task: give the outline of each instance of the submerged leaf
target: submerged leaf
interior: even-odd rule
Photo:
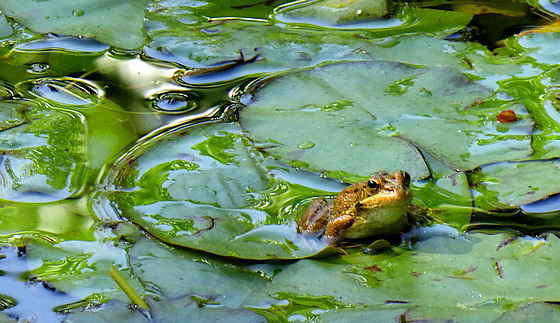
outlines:
[[[164,137],[145,142],[141,148],[122,158],[118,175],[109,171],[106,180],[116,186],[117,192],[105,192],[114,207],[119,213],[145,229],[151,234],[168,243],[232,257],[254,259],[288,259],[308,257],[318,253],[327,247],[327,243],[316,239],[307,239],[296,232],[294,217],[300,214],[289,213],[284,217],[277,213],[278,207],[269,209],[276,211],[265,212],[264,207],[271,203],[266,192],[274,182],[261,163],[262,157],[249,146],[238,127],[231,124],[207,124],[193,127],[184,132],[169,132]],[[102,201],[106,195],[101,195],[98,200]]]
[[[46,109],[30,102],[2,101],[2,131],[0,131],[0,148],[3,154],[0,164],[3,180],[0,186],[0,198],[7,200],[22,202],[57,201],[71,196],[79,192],[84,184],[87,174],[87,162],[83,153],[85,129],[80,115],[71,111],[65,111],[53,109]]]

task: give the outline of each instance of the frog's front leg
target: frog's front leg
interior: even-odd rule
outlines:
[[[356,216],[346,215],[342,215],[332,219],[328,222],[326,232],[326,236],[334,238],[340,238],[343,231],[349,228],[354,224],[356,220]]]
[[[297,229],[298,233],[315,233],[324,231],[327,226],[332,209],[332,204],[329,204],[325,198],[319,197],[310,205],[304,215],[299,220],[297,225]]]

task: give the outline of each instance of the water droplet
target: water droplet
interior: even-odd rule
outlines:
[[[84,15],[84,11],[81,9],[76,9],[72,11],[72,14],[77,17]]]
[[[197,108],[198,106],[198,100],[196,96],[192,93],[180,92],[167,92],[165,93],[161,93],[157,95],[151,99],[152,103],[152,108],[155,110],[164,112],[169,113],[183,113],[188,112]]]
[[[298,148],[303,149],[309,149],[315,146],[315,143],[310,141],[307,141],[303,142],[299,144],[298,143]]]
[[[49,67],[49,65],[44,63],[35,63],[30,65],[29,69],[27,69],[27,72],[35,74],[41,74],[46,72],[46,71]]]

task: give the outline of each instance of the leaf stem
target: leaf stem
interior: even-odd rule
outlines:
[[[134,303],[138,306],[143,309],[148,309],[148,306],[138,294],[134,290],[131,286],[124,278],[119,272],[117,268],[113,265],[111,265],[110,275],[111,277],[125,293],[130,299]]]

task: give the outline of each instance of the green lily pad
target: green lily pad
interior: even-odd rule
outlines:
[[[557,158],[551,160],[546,160],[519,162],[508,162],[484,165],[470,174],[470,180],[472,188],[480,193],[475,196],[475,206],[487,209],[503,207],[519,206],[540,200],[550,195],[560,192],[560,183],[550,178],[560,178],[560,162]]]
[[[88,309],[82,312],[78,312],[69,314],[65,317],[64,322],[73,323],[85,323],[108,322],[115,321],[113,322],[133,323],[150,322],[146,316],[134,309],[130,308],[129,304],[114,300],[109,300],[107,303],[103,304],[101,308],[96,308]]]
[[[121,272],[130,272],[125,249],[118,244],[113,233],[108,229],[99,229],[96,233],[94,241],[71,240],[63,241],[55,245],[37,244],[30,244],[27,248],[27,257],[30,270],[24,274],[24,278],[48,282],[61,291],[80,299],[84,299],[96,294],[95,300],[103,297],[130,303],[128,296],[120,289],[115,281],[110,277],[110,269],[112,265],[120,268]],[[135,291],[142,293],[142,285],[136,280],[132,280],[131,285]]]
[[[529,300],[534,302],[556,300],[560,297],[554,279],[559,260],[556,253],[560,247],[560,240],[554,235],[549,235],[547,241],[531,239],[513,239],[505,235],[470,234],[453,237],[434,237],[414,244],[411,251],[399,251],[371,256],[359,254],[341,257],[338,261],[302,260],[289,266],[276,275],[267,286],[257,291],[246,302],[259,304],[274,294],[279,303],[263,309],[253,309],[259,313],[270,315],[279,319],[279,313],[288,313],[310,319],[317,319],[325,317],[325,321],[339,320],[346,317],[363,319],[365,314],[378,313],[384,317],[393,315],[394,321],[401,315],[411,319],[453,319],[458,311],[466,311],[463,318],[481,318],[483,314],[490,314],[495,318],[517,306],[522,306]],[[439,298],[434,306],[433,295],[446,295]],[[330,298],[331,306],[326,308],[321,306]],[[540,266],[534,266],[535,260]]]
[[[418,8],[407,6],[402,17],[392,19],[392,23],[399,25],[391,28],[367,28],[358,31],[358,36],[356,30],[334,30],[311,25],[304,28],[295,24],[276,23],[263,19],[220,19],[220,10],[204,11],[207,6],[200,8],[197,3],[189,5],[177,4],[173,5],[168,2],[159,2],[150,7],[146,17],[146,28],[151,41],[146,46],[148,54],[152,51],[164,51],[175,56],[178,61],[188,66],[197,67],[203,65],[224,64],[224,62],[257,57],[256,61],[239,68],[234,72],[241,74],[254,74],[258,65],[260,72],[313,66],[321,62],[337,60],[365,60],[378,57],[377,52],[388,52],[387,56],[397,55],[408,61],[422,60],[429,64],[441,64],[450,60],[460,62],[456,54],[448,52],[450,45],[440,40],[444,50],[426,49],[429,53],[420,52],[415,55],[406,55],[389,44],[400,42],[400,37],[387,41],[373,41],[383,37],[410,34],[427,33],[444,37],[466,26],[472,18],[472,14],[440,10]],[[433,38],[421,34],[414,36],[431,44]],[[206,17],[216,18],[209,22]],[[237,15],[244,14],[242,9]]]
[[[174,299],[167,299],[156,301],[152,298],[147,299],[150,307],[152,316],[157,322],[173,322],[178,318],[182,318],[186,319],[191,318],[199,322],[214,322],[233,323],[237,322],[241,323],[248,322],[268,322],[265,318],[249,310],[241,308],[229,308],[221,306],[215,306],[217,301],[193,295],[183,297]]]
[[[540,302],[526,304],[517,309],[505,313],[493,322],[499,323],[526,322],[529,317],[531,321],[537,322],[539,321],[541,322],[552,321],[556,319],[560,314],[560,309],[558,305],[559,304]]]
[[[0,314],[0,322],[3,323],[16,323],[17,321],[17,319],[11,317],[5,314],[1,313]]]
[[[324,23],[334,26],[356,23],[388,17],[392,14],[393,4],[392,0],[347,0],[343,1],[337,0],[328,0],[324,1],[316,1],[306,2],[301,5],[287,5],[284,9],[281,14],[287,18],[292,19],[312,18]]]
[[[242,112],[240,122],[251,138],[273,156],[286,163],[331,174],[340,171],[364,177],[377,170],[391,171],[401,169],[410,172],[414,178],[428,177],[428,169],[416,147],[420,148],[453,169],[468,170],[485,163],[526,157],[532,152],[528,135],[532,130],[533,122],[521,106],[516,108],[520,121],[508,124],[499,124],[496,119],[500,107],[482,104],[491,95],[491,91],[470,81],[454,68],[430,68],[416,69],[403,64],[380,61],[333,64],[306,71],[286,74],[271,80],[258,90],[254,98]]]
[[[0,3],[0,8],[5,15],[13,18],[24,26],[38,33],[58,33],[76,36],[93,37],[100,41],[119,48],[134,49],[141,47],[146,40],[146,33],[143,26],[144,12],[149,0],[124,0],[117,3],[109,0],[92,1],[80,0],[69,2],[65,0],[36,1],[30,0],[7,0]]]
[[[102,206],[106,197],[112,204],[103,210],[112,215],[114,208],[120,214],[142,227],[151,234],[165,242],[230,257],[254,259],[289,259],[309,257],[317,254],[327,247],[326,243],[316,239],[308,239],[296,233],[294,217],[300,216],[299,212],[286,213],[283,217],[276,212],[266,213],[265,206],[270,204],[269,195],[265,193],[277,185],[262,165],[263,157],[250,147],[237,125],[229,124],[205,124],[182,131],[169,132],[158,138],[143,143],[121,158],[119,164],[110,169],[105,181],[115,186],[116,191],[107,191],[96,198]]]
[[[7,22],[6,17],[2,15],[0,15],[0,38],[3,38],[8,36],[12,34],[13,33],[13,29],[11,25]]]
[[[232,308],[239,308],[248,295],[266,285],[268,279],[261,277],[259,273],[249,271],[241,266],[232,266],[218,259],[214,259],[205,255],[196,255],[191,251],[174,248],[146,239],[141,239],[134,244],[129,253],[131,265],[134,273],[141,281],[152,284],[159,297],[171,300],[179,299],[185,296],[196,295],[202,298],[212,299],[221,306]]]
[[[518,44],[524,48],[526,52],[523,54],[535,58],[537,62],[548,64],[559,64],[560,60],[560,56],[556,49],[560,44],[560,35],[556,32],[552,32],[548,33],[531,33],[525,36],[522,36],[517,39]]]

